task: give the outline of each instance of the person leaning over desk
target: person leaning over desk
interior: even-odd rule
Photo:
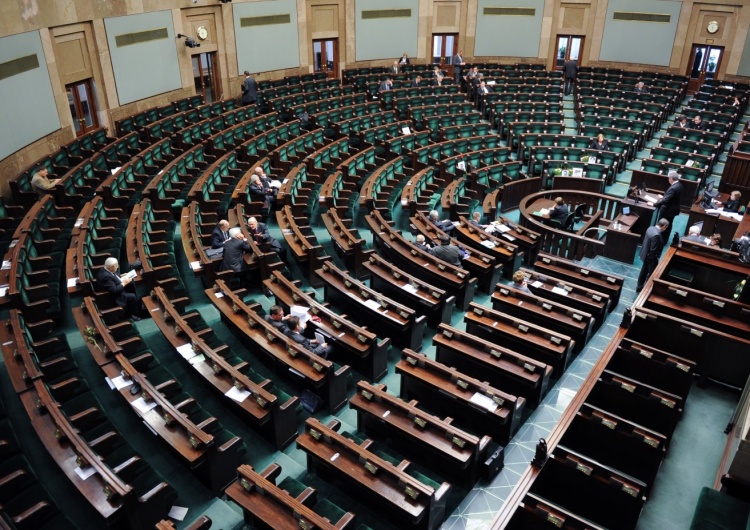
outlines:
[[[716,205],[722,207],[722,211],[728,213],[738,213],[742,205],[740,201],[741,197],[741,193],[737,190],[735,190],[730,193],[730,198],[724,204],[719,201],[715,201]]]

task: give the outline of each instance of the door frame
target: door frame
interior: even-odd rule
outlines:
[[[687,89],[690,94],[698,91],[706,78],[706,67],[708,63],[708,58],[712,49],[720,50],[719,60],[714,71],[714,78],[716,78],[721,67],[726,48],[725,46],[719,46],[697,43],[692,43],[689,58],[685,71],[688,78],[688,85]],[[701,47],[707,50],[703,58],[702,56],[697,79],[692,77],[693,69],[696,53]]]
[[[73,104],[76,110],[78,117],[70,115],[73,122],[73,127],[76,132],[77,137],[82,136],[98,128],[99,126],[98,111],[91,77],[65,85],[67,95],[69,88],[73,95]],[[76,89],[80,84],[84,87],[89,105],[89,112],[92,118],[92,125],[87,127],[85,124],[85,118],[80,117],[86,115],[83,111],[81,100],[78,97],[78,93]],[[81,127],[76,131],[75,124],[76,120]]]
[[[339,71],[338,64],[339,60],[338,37],[330,37],[328,38],[312,39],[313,71],[316,72],[315,67],[315,43],[321,43],[321,72],[325,72],[329,79],[339,79]],[[325,43],[329,41],[333,42],[333,57],[331,61],[327,55]],[[333,67],[330,71],[328,68],[328,63],[332,63]]]

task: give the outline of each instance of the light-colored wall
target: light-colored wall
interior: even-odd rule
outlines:
[[[0,63],[5,63],[28,56],[36,56],[38,67],[0,80],[0,161],[19,149],[34,141],[59,129],[61,127],[39,30],[0,38]]]
[[[489,56],[538,57],[540,49],[540,40],[545,2],[541,0],[479,0],[476,19],[476,31],[474,55],[482,57]],[[483,15],[483,9],[493,7],[534,8],[534,16]]]
[[[417,57],[419,0],[355,0],[356,61],[380,59],[399,58],[405,52],[412,57]],[[375,19],[362,20],[362,11],[373,10],[385,10],[388,9],[411,9],[411,17]]]
[[[675,0],[609,0],[604,31],[601,43],[600,60],[665,66],[669,66],[674,46],[676,33],[683,3]],[[627,12],[665,14],[670,15],[670,22],[638,22],[614,20],[613,15],[616,11]]]
[[[179,89],[182,85],[177,57],[177,46],[184,46],[184,39],[176,40],[171,11],[159,11],[104,19],[110,56],[114,73],[118,99],[121,105],[159,94]],[[163,28],[167,29],[167,38],[117,47],[116,36]]]
[[[249,71],[253,73],[300,67],[299,27],[297,13],[297,2],[293,0],[273,0],[248,3],[233,3],[234,25],[238,72]],[[241,27],[240,22],[243,17],[255,17],[290,14],[290,23]]]

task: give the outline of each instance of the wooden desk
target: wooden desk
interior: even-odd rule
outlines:
[[[687,234],[690,227],[698,223],[702,223],[701,236],[708,237],[716,233],[721,234],[722,240],[721,248],[729,249],[733,240],[742,236],[744,232],[748,228],[744,228],[750,221],[750,214],[746,212],[743,217],[742,221],[738,221],[731,217],[718,213],[709,213],[701,205],[702,197],[699,197],[691,207],[685,233]],[[725,193],[720,193],[715,199],[724,203],[728,200],[729,195]]]
[[[610,296],[611,302],[609,310],[613,311],[619,302],[624,283],[624,277],[582,266],[578,263],[548,254],[542,253],[534,264],[535,271],[546,272],[551,275],[581,286],[603,292]]]
[[[337,432],[340,423],[336,420],[326,425],[313,418],[307,418],[305,432],[297,438],[298,447],[307,453],[308,467],[330,474],[362,493],[361,499],[372,506],[385,508],[384,515],[397,520],[404,524],[426,530],[436,530],[445,518],[445,505],[451,486],[445,482],[436,490],[414,478],[406,472],[410,462],[404,460],[397,467],[366,449],[371,444],[367,441],[361,445]]]
[[[407,402],[386,392],[385,385],[372,385],[361,380],[357,385],[357,392],[349,401],[350,407],[357,411],[358,430],[382,439],[392,437],[398,443],[401,450],[432,469],[439,469],[460,483],[472,486],[484,472],[484,466],[491,444],[491,436],[479,437],[453,426],[452,418],[441,419],[418,408],[418,402],[414,400]]]

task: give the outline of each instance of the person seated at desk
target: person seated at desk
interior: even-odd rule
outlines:
[[[392,90],[392,81],[390,78],[386,78],[384,81],[379,84],[378,89],[378,93],[382,92]]]
[[[230,240],[229,229],[230,231],[230,226],[227,220],[222,219],[212,231],[211,244],[211,248],[216,249],[222,248],[226,242]]]
[[[527,285],[527,276],[521,271],[519,270],[514,273],[512,278],[513,282],[513,287],[523,292],[527,293],[532,294]]]
[[[53,189],[60,179],[54,179],[52,180],[48,178],[48,168],[43,167],[33,174],[31,181],[31,187],[37,194],[39,198],[43,198],[47,194],[52,193]]]
[[[264,204],[264,208],[268,208],[270,212],[275,210],[277,202],[276,196],[278,189],[270,186],[270,178],[264,183],[263,179],[256,173],[251,176],[249,188],[250,195],[263,200]]]
[[[429,252],[439,259],[457,267],[461,267],[461,260],[465,254],[459,248],[451,244],[451,238],[447,235],[443,235],[440,240],[440,245],[432,248]]]
[[[287,334],[286,333],[288,329],[287,324],[288,321],[291,317],[291,315],[285,315],[282,307],[278,305],[272,305],[269,310],[269,314],[265,316],[265,321],[272,325],[275,328],[283,333]]]
[[[119,266],[118,260],[114,257],[110,257],[105,260],[104,266],[98,272],[96,278],[96,290],[109,293],[113,303],[117,306],[123,309],[123,319],[127,319],[131,318],[135,321],[139,321],[140,302],[136,292],[135,283],[136,276],[131,273],[120,275],[117,273]]]
[[[688,235],[683,237],[681,241],[688,241],[698,243],[705,244],[706,238],[701,235],[701,227],[697,225],[692,225],[688,231]]]
[[[417,234],[415,238],[415,243],[414,243],[417,247],[426,252],[430,252],[432,245],[429,244],[426,240],[424,235],[422,234]]]
[[[741,193],[737,190],[735,190],[730,193],[730,198],[724,204],[719,201],[714,201],[717,206],[722,207],[722,211],[728,213],[738,213],[741,207],[740,198],[741,200]]]
[[[603,133],[599,133],[596,138],[591,141],[589,145],[589,149],[593,149],[603,151],[609,150],[609,145]]]
[[[643,81],[639,81],[635,86],[634,91],[637,93],[641,94],[645,94],[650,93],[648,89],[645,85]]]
[[[467,82],[473,82],[473,80],[477,78],[479,74],[477,66],[473,66],[469,71],[465,77],[465,78]]]
[[[225,271],[230,270],[238,274],[244,273],[247,269],[244,259],[244,253],[251,251],[251,246],[243,235],[240,227],[233,227],[229,231],[230,240],[224,244],[223,260],[220,270]]]
[[[287,329],[286,334],[289,337],[295,342],[301,345],[306,349],[314,354],[327,359],[331,351],[331,346],[324,342],[320,345],[316,339],[309,339],[301,334],[300,318],[295,316],[290,316],[286,322]]]
[[[429,221],[433,224],[439,229],[443,231],[450,236],[454,232],[455,228],[454,224],[449,220],[439,220],[438,212],[436,210],[432,210],[428,216]]]
[[[702,121],[702,119],[700,115],[696,115],[693,120],[691,124],[690,128],[697,130],[703,131],[707,130],[708,123]]]
[[[469,222],[469,224],[484,230],[487,226],[485,225],[480,224],[482,213],[478,211],[476,211],[472,213],[472,216]]]
[[[258,222],[258,220],[254,217],[249,217],[247,223],[248,231],[251,235],[256,243],[263,248],[267,248],[271,251],[279,255],[280,259],[286,263],[286,253],[280,242],[271,236],[265,223]]]
[[[564,202],[563,197],[558,197],[554,199],[555,205],[548,213],[549,219],[552,221],[556,221],[560,223],[560,224],[564,224],[570,212],[568,206]]]
[[[736,108],[740,106],[742,104],[737,96],[734,96],[731,106]]]
[[[438,66],[435,66],[433,70],[433,86],[441,86],[442,81],[444,77],[443,73]]]
[[[484,81],[480,81],[479,85],[477,88],[477,94],[481,96],[487,94],[491,92],[491,89],[486,85]]]
[[[412,81],[410,86],[413,87],[417,87],[421,86],[422,77],[419,75],[417,75],[415,79]]]
[[[708,239],[707,245],[721,248],[722,238],[721,234],[717,233],[713,233]]]
[[[686,115],[682,115],[677,118],[675,125],[676,127],[685,129],[689,128],[689,124]]]

